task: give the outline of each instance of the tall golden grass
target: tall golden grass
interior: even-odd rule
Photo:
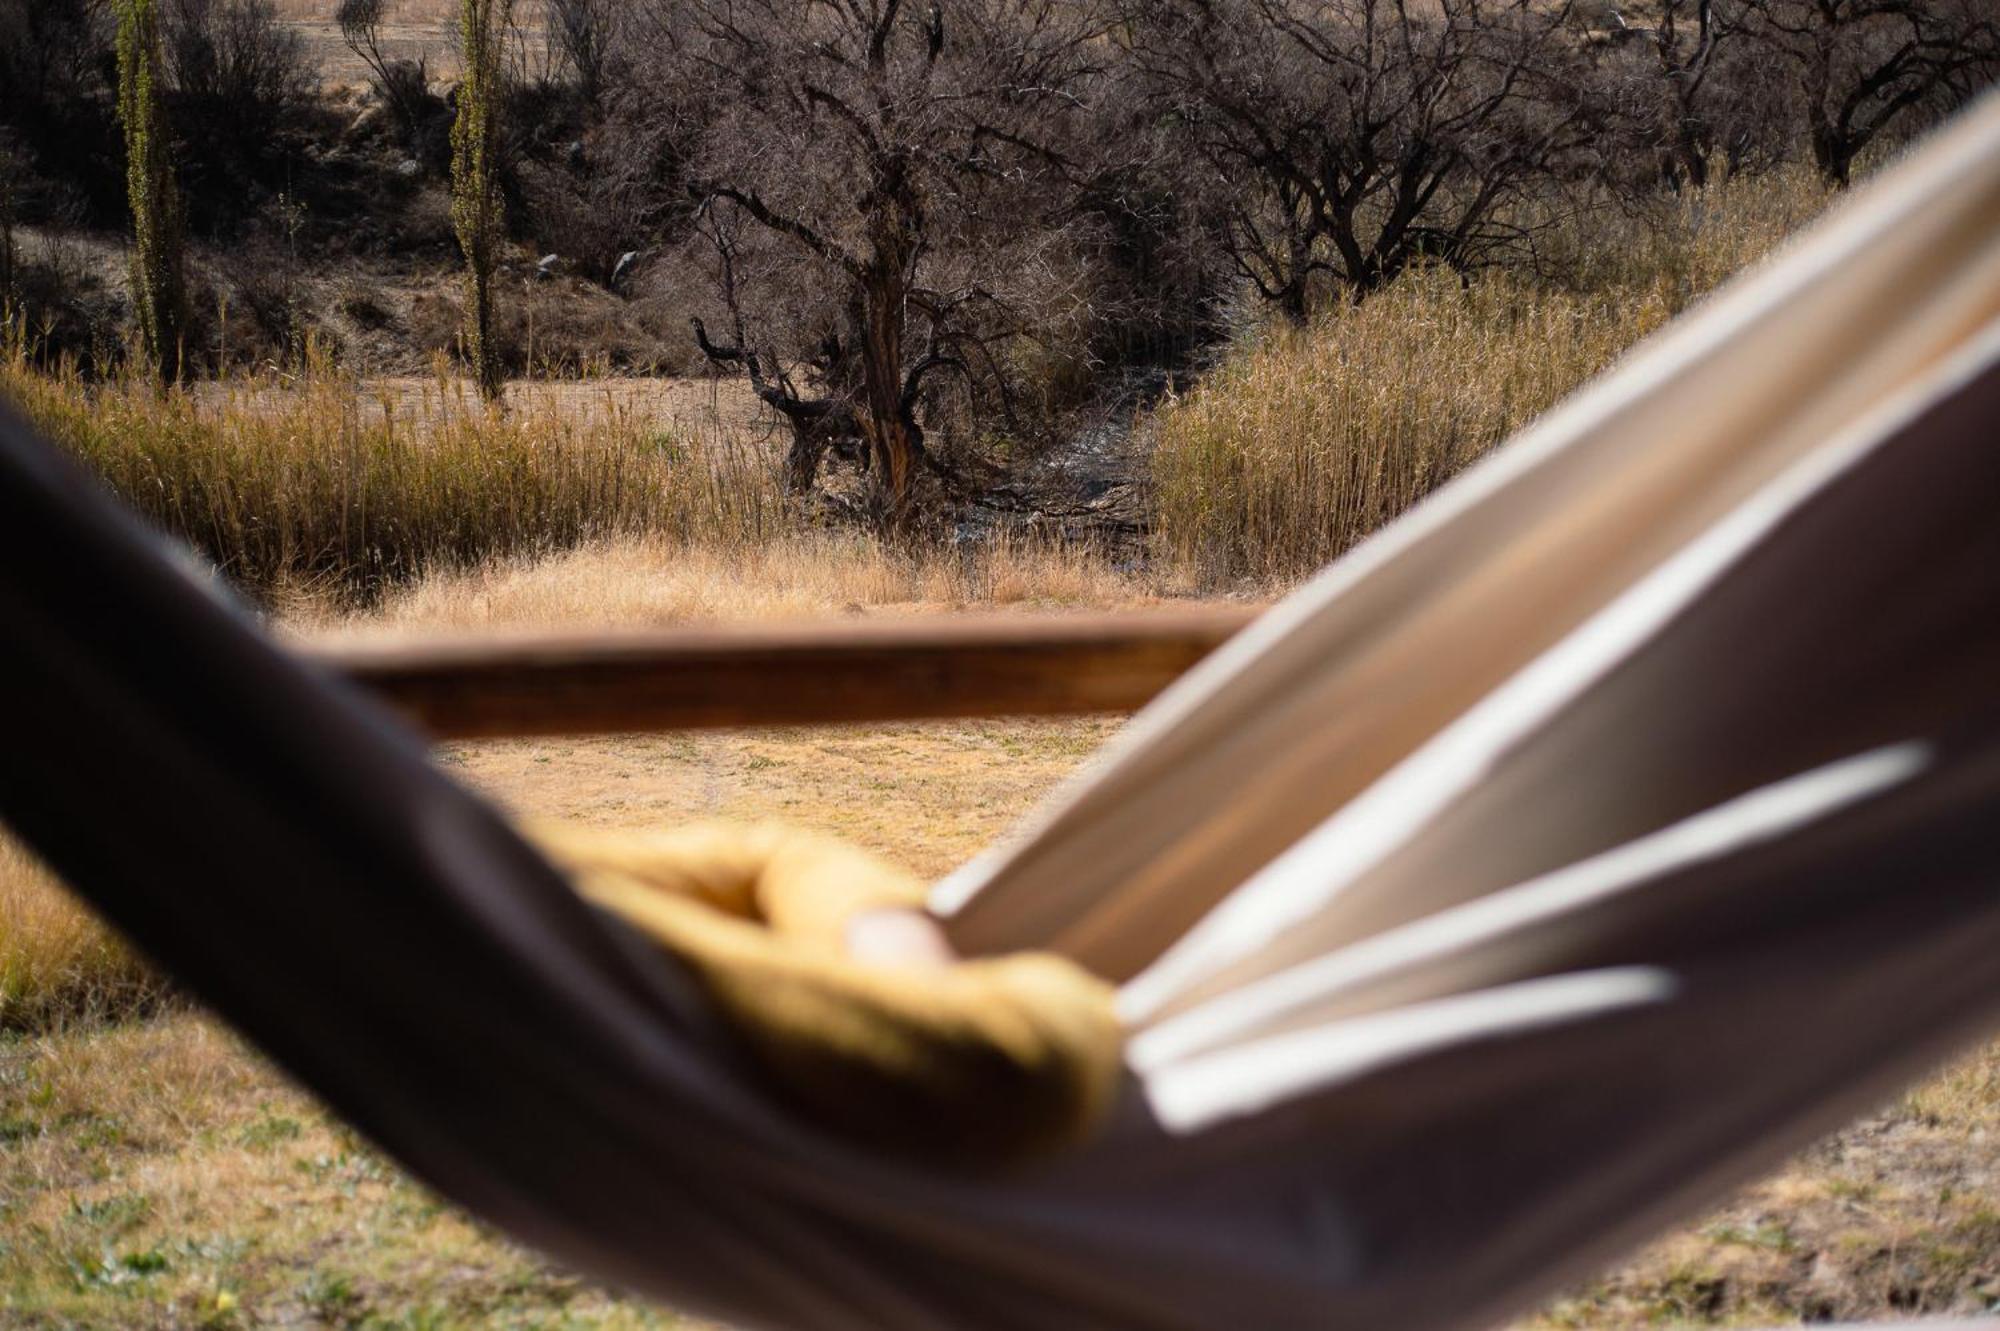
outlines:
[[[1558,283],[1498,270],[1464,285],[1456,274],[1436,269],[1412,272],[1366,302],[1330,311],[1303,331],[1273,327],[1250,339],[1192,392],[1155,412],[1153,474],[1160,549],[1177,572],[1203,587],[1249,580],[1277,584],[1311,573],[1407,508],[1582,383],[1733,273],[1767,253],[1826,202],[1823,190],[1801,174],[1721,184],[1662,213],[1559,236],[1549,260],[1566,274]]]
[[[119,1016],[148,1006],[166,994],[166,986],[135,953],[61,887],[53,875],[19,845],[0,834],[0,1030],[46,1029],[65,1020]]]
[[[317,354],[296,380],[249,379],[162,394],[137,375],[94,384],[68,368],[44,374],[31,366],[24,338],[16,336],[0,361],[0,393],[103,477],[122,498],[159,526],[187,540],[235,584],[270,600],[302,593],[363,602],[427,572],[569,548],[594,539],[640,531],[689,543],[739,547],[758,543],[786,524],[786,506],[770,467],[727,434],[702,437],[661,426],[647,413],[615,397],[555,400],[532,396],[510,411],[489,410],[458,383],[441,375],[411,409],[379,396]]]
[[[957,552],[932,546],[897,547],[852,530],[816,529],[781,533],[754,547],[717,547],[642,536],[607,539],[549,555],[492,562],[476,568],[440,571],[389,593],[376,604],[355,612],[320,602],[295,605],[280,623],[284,632],[304,637],[552,628],[644,628],[703,623],[933,613],[973,608],[1092,608],[1140,606],[1160,598],[1161,589],[1152,579],[1121,570],[1091,547],[1003,533]]]

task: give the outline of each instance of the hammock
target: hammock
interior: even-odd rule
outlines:
[[[11,702],[0,814],[70,882],[303,1081],[437,1190],[519,1237],[610,1281],[743,1326],[859,1328],[1485,1327],[1523,1309],[1865,1109],[2000,1018],[2000,282],[2000,102],[1992,98],[1773,266],[1742,283],[1279,606],[1171,689],[1009,846],[942,883],[931,903],[967,955],[1052,950],[1117,983],[1127,1062],[1122,1099],[1091,1140],[1014,1172],[977,1178],[857,1146],[780,1107],[722,1051],[716,1017],[686,968],[583,900],[491,810],[431,767],[417,741],[347,686],[271,646],[64,460],[0,416],[0,694]]]

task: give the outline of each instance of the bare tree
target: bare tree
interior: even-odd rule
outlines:
[[[1757,20],[1755,32],[1765,48],[1785,61],[1791,69],[1813,161],[1827,182],[1843,188],[1849,183],[1854,162],[1863,151],[1898,128],[1912,128],[1957,108],[2000,73],[2000,20],[1990,0],[1749,0]]]
[[[177,92],[206,106],[213,118],[226,120],[233,131],[267,134],[275,118],[305,99],[311,84],[300,37],[294,29],[281,23],[270,0],[171,0],[163,13],[166,62]]]
[[[618,0],[548,0],[546,17],[550,38],[561,62],[574,77],[578,93],[589,107],[599,107],[617,71],[613,68],[619,52],[619,24],[625,8]]]
[[[0,0],[0,120],[24,136],[29,155],[60,145],[74,150],[71,123],[106,84],[103,71],[113,48],[110,0]]]
[[[1296,322],[1306,318],[1316,291],[1330,283],[1357,297],[1376,289],[1425,256],[1469,271],[1525,234],[1505,216],[1510,204],[1562,175],[1568,155],[1588,143],[1595,131],[1561,0],[1134,0],[1136,59],[1153,102],[1183,128],[1186,142],[1215,175],[1219,235],[1244,277]]]
[[[990,396],[999,414],[1011,411],[1008,346],[1036,334],[1047,310],[1029,315],[1025,290],[1039,280],[1061,284],[1060,265],[1039,241],[1066,224],[1075,181],[1062,133],[1109,54],[1107,22],[1085,0],[954,0],[920,4],[891,0],[664,0],[651,11],[659,47],[676,52],[680,74],[707,88],[709,127],[690,171],[735,332],[727,345],[697,329],[699,345],[714,363],[748,374],[760,395],[791,422],[796,440],[788,470],[794,485],[809,485],[826,450],[851,448],[869,462],[878,519],[891,528],[909,523],[918,471],[949,472],[926,442],[923,415],[944,382]],[[754,241],[790,255],[792,284],[810,293],[781,328],[744,327],[743,253]],[[788,360],[810,381],[803,392],[794,381]]]
[[[341,0],[335,16],[345,42],[370,71],[376,91],[407,142],[413,145],[427,116],[428,71],[423,57],[414,61],[391,59],[382,47],[381,28],[386,13],[386,0]]]
[[[1651,154],[1658,164],[1658,176],[1671,188],[1706,186],[1719,135],[1718,102],[1728,80],[1719,76],[1725,55],[1740,32],[1741,0],[1660,0],[1652,14],[1641,11],[1629,16],[1617,7],[1607,5],[1587,40],[1604,52],[1613,84],[1612,96],[1634,131],[1635,146]]]
[[[738,206],[709,199],[698,210],[694,233],[714,250],[718,295],[730,318],[732,341],[717,342],[700,316],[691,320],[696,345],[713,365],[746,373],[754,393],[784,419],[793,435],[783,468],[787,490],[798,495],[809,492],[815,485],[822,462],[830,453],[867,471],[872,458],[849,365],[834,335],[800,371],[812,376],[813,384],[803,391],[781,359],[768,366],[746,334],[743,310],[745,212]]]

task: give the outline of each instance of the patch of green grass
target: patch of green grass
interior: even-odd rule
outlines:
[[[78,1289],[120,1289],[165,1273],[171,1266],[168,1256],[157,1248],[120,1252],[107,1247],[93,1252],[83,1251],[72,1254],[68,1264],[72,1280]]]
[[[72,1215],[82,1224],[115,1237],[121,1235],[143,1223],[151,1217],[153,1208],[152,1199],[144,1193],[129,1192],[116,1194],[92,1200],[76,1200],[71,1203]]]
[[[1788,1228],[1780,1222],[1762,1221],[1748,1224],[1720,1223],[1708,1226],[1700,1232],[1713,1243],[1774,1250],[1778,1252],[1790,1252],[1796,1250],[1797,1244]]]
[[[303,1134],[303,1127],[297,1119],[273,1111],[264,1106],[255,1121],[239,1130],[237,1135],[239,1143],[253,1150],[268,1150],[279,1144],[298,1140]]]
[[[1648,1324],[1667,1324],[1712,1321],[1728,1302],[1729,1284],[1727,1277],[1695,1265],[1686,1265],[1673,1270],[1653,1288],[1650,1304],[1644,1311]]]
[[[299,1301],[311,1313],[323,1321],[346,1326],[356,1320],[365,1302],[356,1278],[344,1271],[323,1271],[314,1273],[299,1290]]]

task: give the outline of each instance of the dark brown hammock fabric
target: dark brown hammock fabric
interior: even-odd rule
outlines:
[[[579,897],[484,804],[437,772],[415,741],[340,683],[289,658],[75,468],[0,409],[0,818],[141,945],[418,1176],[483,1218],[589,1273],[742,1326],[834,1328],[1478,1328],[1500,1322],[1878,1101],[2000,1018],[2000,102],[1996,102],[1806,247],[1616,374],[1198,668],[1011,850],[966,872],[932,899],[971,955],[1049,947],[1116,979],[1130,1038],[1124,1098],[1098,1138],[1011,1176],[974,1180],[852,1147],[759,1093],[688,973]]]

